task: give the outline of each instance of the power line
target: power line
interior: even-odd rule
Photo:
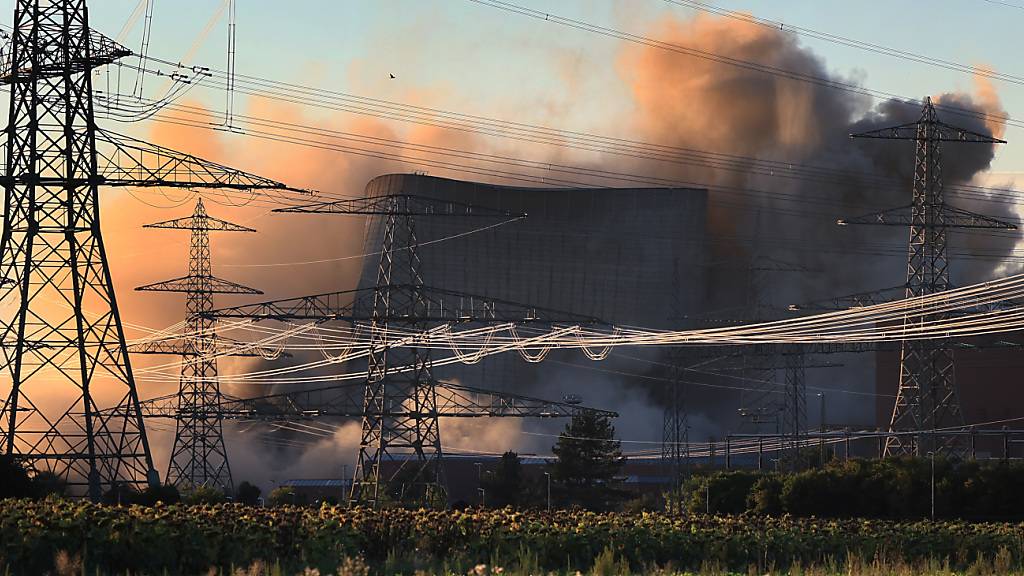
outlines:
[[[618,155],[643,160],[711,168],[761,176],[828,183],[845,183],[855,178],[868,184],[886,188],[906,185],[897,179],[823,166],[782,160],[774,160],[650,143],[634,140],[552,128],[391,102],[336,92],[239,75],[240,93],[299,105],[448,129],[545,145]],[[948,187],[960,196],[982,201],[996,202],[1019,197],[1017,191],[964,184]],[[225,83],[223,71],[205,69],[217,80],[203,85],[207,88],[223,88]]]
[[[484,174],[506,179],[551,185],[584,186],[597,186],[593,183],[572,179],[578,177],[661,187],[700,188],[723,193],[762,198],[770,197],[801,205],[802,209],[771,207],[764,208],[769,211],[797,216],[810,215],[833,219],[838,213],[806,210],[806,205],[815,205],[848,208],[859,205],[825,198],[813,198],[803,194],[771,191],[733,186],[709,185],[704,182],[655,177],[641,174],[598,169],[445,147],[413,143],[237,114],[234,116],[240,123],[235,132],[242,131],[248,135],[312,147],[403,162],[424,163],[428,166],[478,174]],[[503,170],[483,170],[455,161],[442,161],[349,145],[343,145],[312,138],[311,136],[408,151],[538,171],[543,174],[532,174]],[[208,115],[206,109],[174,104],[165,106],[169,110],[200,118],[183,117],[158,114],[152,118],[157,121],[208,129],[217,129],[213,124],[202,120]],[[989,195],[964,189],[960,195],[966,198],[996,201]],[[720,198],[711,198],[713,203],[726,203]],[[569,177],[554,177],[549,174],[563,174]],[[260,130],[255,127],[269,128],[275,131]]]
[[[959,63],[856,39],[766,18],[759,17],[749,13],[730,10],[699,0],[663,0],[667,3],[759,26],[793,35],[803,36],[879,54],[990,79],[1024,86],[1024,77],[996,72],[988,68]],[[1023,9],[1023,7],[1005,3],[1007,5]],[[986,0],[995,3],[1004,4],[996,0]]]
[[[501,0],[466,0],[477,4],[551,23],[634,43],[732,66],[832,89],[878,98],[895,100],[905,105],[919,107],[918,99],[880,90],[873,89],[849,82],[814,75],[723,55],[695,48],[658,40],[644,36],[561,16],[551,13],[533,9]],[[1016,127],[1024,127],[1024,121],[1015,120],[1005,115],[998,115],[947,105],[935,105],[938,109],[958,115],[994,121]]]

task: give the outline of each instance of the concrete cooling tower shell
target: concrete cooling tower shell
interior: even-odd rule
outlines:
[[[522,188],[461,181],[414,174],[390,174],[373,179],[366,187],[366,196],[409,194],[529,214],[525,219],[482,230],[497,223],[494,219],[451,217],[419,217],[415,223],[425,285],[594,316],[615,324],[661,328],[679,327],[682,318],[703,307],[705,284],[702,261],[707,213],[707,191],[702,189],[638,188]],[[590,362],[578,351],[562,351],[541,364],[528,364],[514,354],[489,358],[475,366],[457,365],[435,368],[435,376],[467,384],[558,399],[567,394],[579,394],[590,405],[614,408],[615,397],[643,383],[645,375],[662,370],[663,351],[632,350],[627,353],[642,360]],[[380,250],[384,220],[377,216],[367,223],[365,251]],[[359,285],[366,288],[376,283],[379,257],[371,256],[365,260]]]

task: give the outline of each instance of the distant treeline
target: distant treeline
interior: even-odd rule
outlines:
[[[932,505],[932,461],[928,458],[893,458],[881,460],[852,460],[845,462],[834,461],[823,467],[790,474],[744,471],[727,471],[692,477],[683,484],[678,502],[686,511],[698,513],[735,513],[752,512],[757,514],[829,517],[910,518],[930,517]],[[989,519],[1024,519],[1024,463],[1012,462],[983,463],[936,458],[934,462],[934,497],[936,518]]]

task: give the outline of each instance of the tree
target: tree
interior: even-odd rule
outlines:
[[[177,488],[172,484],[161,484],[154,486],[149,486],[139,495],[137,503],[144,506],[153,506],[158,503],[169,504],[175,504],[181,502],[181,495]]]
[[[32,480],[34,495],[39,498],[56,497],[62,497],[66,495],[67,485],[65,479],[49,471],[44,471],[36,474]]]
[[[184,497],[184,503],[191,505],[218,504],[225,502],[225,495],[221,490],[207,485],[201,485],[196,487]]]
[[[236,502],[247,505],[254,506],[258,504],[262,489],[246,481],[242,481],[238,486],[236,490]]]
[[[102,503],[111,505],[125,506],[136,503],[140,493],[130,484],[115,481],[112,485],[102,496]]]
[[[524,492],[524,483],[520,458],[515,452],[509,451],[503,454],[497,470],[493,474],[489,474],[483,481],[482,484],[486,492],[488,505],[496,507],[510,506],[515,507],[521,504]]]
[[[296,493],[293,487],[287,486],[283,486],[274,489],[269,495],[268,500],[268,504],[271,506],[280,506],[296,504],[298,503]]]
[[[0,455],[0,499],[7,498],[22,498],[34,496],[34,487],[31,479],[27,471],[24,467],[21,461],[9,455]]]
[[[615,430],[609,417],[590,412],[584,412],[574,416],[551,449],[557,458],[552,468],[552,478],[563,493],[564,499],[570,504],[578,504],[591,509],[607,508],[612,502],[623,498],[623,492],[615,488],[614,481],[624,461],[619,440],[614,440]]]

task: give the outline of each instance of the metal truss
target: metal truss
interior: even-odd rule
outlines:
[[[785,375],[785,384],[784,405],[781,411],[782,417],[782,433],[785,439],[783,443],[784,447],[781,463],[782,467],[791,470],[799,470],[803,468],[805,463],[801,454],[802,438],[808,431],[806,389],[806,366],[804,357],[805,349],[798,347],[793,354],[784,356],[786,370]]]
[[[309,205],[277,210],[287,212],[370,215],[379,217],[383,239],[374,286],[367,289],[310,296],[215,311],[216,317],[242,317],[258,319],[367,322],[370,345],[362,406],[361,437],[351,499],[377,506],[389,485],[400,479],[382,477],[382,463],[398,455],[413,456],[415,465],[407,466],[398,496],[401,500],[432,504],[447,498],[438,421],[439,403],[444,401],[432,372],[431,350],[413,343],[395,348],[387,341],[388,328],[397,325],[410,332],[423,332],[440,323],[536,323],[597,324],[597,319],[487,297],[429,287],[422,281],[416,226],[418,217],[476,217],[497,218],[522,217],[511,212],[410,195],[400,194]],[[400,405],[408,409],[396,415],[392,407]]]
[[[166,347],[168,352],[182,355],[187,360],[182,363],[179,388],[175,401],[175,434],[166,481],[188,491],[200,486],[211,486],[230,493],[234,488],[223,433],[223,415],[209,409],[221,406],[222,398],[218,377],[216,355],[219,348],[214,329],[214,320],[208,316],[213,307],[213,294],[263,294],[258,290],[213,277],[209,236],[211,231],[256,232],[252,229],[210,217],[200,198],[191,217],[171,220],[144,226],[148,228],[189,230],[191,234],[188,276],[138,287],[138,291],[182,292],[186,294],[186,334],[173,346]],[[150,353],[155,352],[159,347],[150,347]]]
[[[946,205],[943,193],[941,151],[940,142],[953,142],[993,144],[1004,141],[940,122],[929,97],[917,122],[851,135],[855,138],[910,140],[915,142],[913,197],[911,206],[838,222],[842,224],[901,225],[910,227],[908,269],[904,297],[913,297],[937,293],[950,288],[946,244],[946,229],[953,228],[1015,229],[1014,225]],[[890,432],[917,431],[963,425],[963,419],[954,378],[954,363],[951,349],[911,340],[902,344],[900,384],[889,427]],[[886,441],[886,455],[919,454],[929,451],[959,451],[959,447],[948,444],[932,445],[932,438],[913,434],[892,434]],[[949,315],[937,314],[926,317],[907,318],[906,323],[942,320]]]
[[[222,394],[220,403],[192,408],[199,416],[229,419],[270,421],[290,421],[321,418],[362,418],[367,416],[364,405],[364,382],[248,398],[239,398]],[[518,417],[523,418],[567,418],[583,413],[594,413],[610,417],[618,416],[614,412],[585,407],[575,404],[541,399],[523,395],[498,392],[466,386],[452,382],[439,382],[436,386],[436,417],[444,418]],[[180,419],[184,415],[176,401],[176,394],[141,401],[144,417]],[[411,406],[395,399],[378,414],[393,418],[406,418],[418,416]]]
[[[678,488],[688,471],[689,461],[689,415],[687,394],[688,390],[686,372],[683,366],[686,357],[680,352],[672,354],[672,380],[670,384],[669,399],[663,414],[663,429],[661,449],[662,453],[662,461],[668,465],[668,471],[674,487]]]
[[[98,187],[102,185],[279,188],[283,185],[267,180],[245,180],[242,173],[97,129],[95,121],[91,70],[131,53],[89,28],[85,0],[15,0],[13,27],[0,80],[10,87],[9,123],[5,131],[1,180],[5,195],[4,223],[0,249],[0,305],[15,310],[13,321],[2,325],[0,343],[11,378],[11,390],[0,406],[4,453],[21,457],[37,470],[55,473],[76,493],[96,500],[118,483],[141,487],[159,482],[153,466],[100,227]],[[111,145],[118,153],[100,153]]]
[[[404,194],[363,197],[337,201],[325,202],[275,209],[275,212],[294,213],[339,214],[381,216],[458,216],[462,217],[473,216],[491,218],[509,218],[526,217],[526,214],[415,195]]]
[[[135,354],[166,355],[176,355],[186,357],[193,357],[199,355],[196,349],[185,337],[173,336],[165,339],[135,342],[128,345],[129,352]],[[216,334],[215,339],[215,355],[228,355],[236,357],[259,357],[263,356],[253,344],[226,338]],[[291,357],[288,353],[281,351],[280,357]]]
[[[296,320],[362,322],[405,322],[413,315],[422,322],[439,323],[528,323],[532,322],[570,324],[603,324],[601,320],[595,317],[548,309],[490,297],[414,284],[387,284],[367,288],[334,292],[230,307],[209,311],[208,316],[218,318],[246,318],[256,320],[292,321]],[[395,307],[373,316],[379,288],[399,294],[415,291],[417,298],[407,303],[416,305],[413,309]]]
[[[8,42],[0,54],[0,85],[7,85],[19,82],[26,82],[33,78],[57,78],[68,72],[75,74],[85,73],[101,66],[110,64],[122,58],[132,55],[132,51],[100,33],[94,30],[86,29],[84,39],[76,29],[76,36],[73,40],[75,50],[64,50],[61,44],[49,35],[40,35],[33,47],[41,52],[33,58],[26,58],[24,52],[29,47],[22,43]],[[47,10],[40,14],[36,24],[38,29],[58,30],[63,27],[62,16]],[[24,18],[21,23],[28,25],[34,24]],[[86,20],[83,14],[81,21]]]

